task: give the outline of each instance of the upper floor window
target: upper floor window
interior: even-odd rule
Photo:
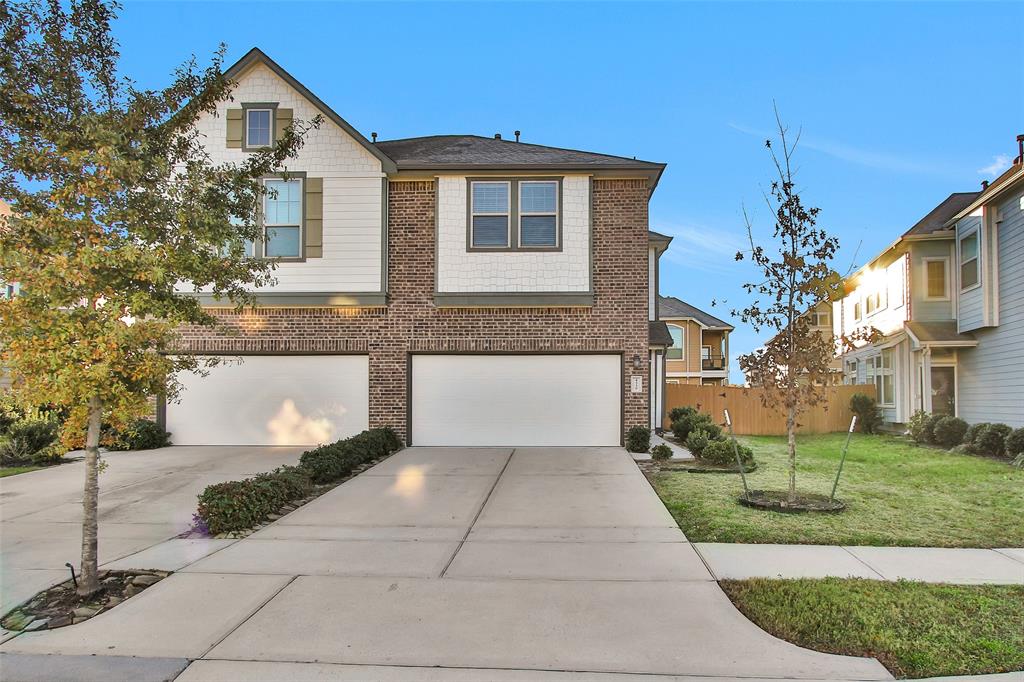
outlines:
[[[672,339],[672,346],[667,350],[666,355],[667,359],[682,359],[684,356],[684,332],[682,328],[674,325],[667,325]]]
[[[863,307],[861,301],[856,301],[853,306],[853,314],[855,321],[860,321],[863,316]]]
[[[886,298],[881,291],[876,291],[867,295],[864,300],[865,304],[864,308],[866,315],[870,315],[886,307],[887,303]]]
[[[810,315],[810,321],[813,327],[831,327],[830,317],[830,313],[827,311],[812,311]]]
[[[265,181],[267,190],[264,200],[264,253],[267,257],[290,258],[298,258],[302,257],[303,189],[303,181],[300,177],[290,179],[269,179]]]
[[[966,290],[979,284],[979,254],[978,231],[976,230],[960,238],[959,243],[960,281],[961,289]]]
[[[949,298],[948,283],[948,259],[944,258],[924,258],[925,280],[925,298],[944,300]]]
[[[510,247],[509,231],[511,198],[511,183],[506,181],[496,182],[490,181],[471,182],[471,247],[478,248]]]
[[[271,145],[273,110],[268,108],[250,108],[245,110],[245,147],[265,147]]]
[[[558,183],[554,181],[520,181],[519,186],[519,242],[521,246],[536,247],[557,247],[558,197]]]
[[[468,247],[472,250],[558,250],[560,246],[560,180],[546,179],[478,179],[469,181],[469,222]]]

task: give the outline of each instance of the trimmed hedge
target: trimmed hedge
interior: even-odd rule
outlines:
[[[402,442],[390,427],[367,430],[347,439],[323,445],[302,454],[299,466],[286,466],[239,481],[229,481],[208,486],[199,496],[197,516],[205,523],[211,534],[244,530],[257,525],[289,502],[307,497],[312,491],[314,483],[328,483],[348,475],[357,467],[401,448]]]
[[[724,466],[735,465],[736,461],[736,452],[733,447],[733,443],[730,439],[712,440],[703,450],[700,459],[716,465]],[[739,453],[740,458],[744,466],[752,464],[754,460],[752,449],[737,442],[736,447]]]
[[[1017,457],[1024,454],[1024,427],[1015,430],[1005,438],[1005,449],[1008,456],[1013,457]]]
[[[650,448],[651,430],[647,427],[638,425],[631,427],[627,433],[626,440],[626,450],[632,453],[646,453]]]
[[[932,430],[935,443],[945,448],[951,448],[961,444],[968,429],[968,424],[962,419],[952,416],[945,416],[937,420]]]
[[[673,456],[673,451],[667,444],[660,444],[650,449],[651,458],[655,461],[665,461],[669,459]]]

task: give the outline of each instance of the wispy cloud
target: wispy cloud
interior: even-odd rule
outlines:
[[[1007,169],[1011,164],[1011,159],[1009,155],[1005,154],[999,154],[994,156],[991,164],[982,168],[978,169],[977,173],[991,178],[994,178]]]
[[[800,138],[798,147],[807,148],[837,159],[866,167],[901,173],[933,175],[942,175],[955,174],[954,169],[932,162],[924,162],[893,154],[855,147],[838,141],[813,136],[803,133]],[[757,129],[734,123],[728,123],[729,127],[741,133],[765,139],[776,139],[776,133]]]
[[[656,222],[652,230],[674,237],[671,245],[664,257],[673,263],[692,270],[697,270],[718,275],[735,274],[735,253],[748,247],[743,234],[696,224],[679,224]]]

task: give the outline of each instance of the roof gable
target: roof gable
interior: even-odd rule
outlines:
[[[385,172],[395,172],[397,168],[395,162],[376,145],[372,143],[350,124],[289,73],[258,48],[254,47],[224,72],[225,76],[233,81],[256,64],[263,64],[317,108],[328,119],[339,127],[372,155],[380,161]]]
[[[659,296],[658,303],[658,319],[692,319],[709,328],[732,330],[735,329],[732,325],[675,297],[669,297]]]

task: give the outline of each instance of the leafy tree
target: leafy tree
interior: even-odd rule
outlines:
[[[800,414],[823,400],[829,369],[837,351],[837,343],[832,336],[818,332],[803,312],[824,301],[838,300],[843,294],[841,275],[830,266],[840,242],[817,225],[820,208],[805,206],[797,190],[793,160],[800,134],[791,139],[776,110],[779,143],[765,142],[777,174],[764,198],[775,220],[770,240],[765,246],[756,243],[753,224],[745,209],[744,214],[751,252],[735,254],[737,262],[749,258],[760,272],[759,281],[745,284],[744,289],[753,296],[752,303],[733,313],[757,330],[768,329],[775,334],[764,346],[738,358],[740,366],[751,383],[763,387],[762,400],[765,408],[782,409],[786,416],[789,473],[788,496],[790,502],[796,501],[796,431]],[[852,343],[852,337],[846,337],[840,343]]]
[[[0,197],[12,204],[14,217],[0,228],[0,279],[21,282],[21,296],[2,302],[0,324],[1,360],[26,404],[58,404],[69,414],[61,435],[68,447],[85,437],[86,455],[80,594],[97,591],[97,503],[101,420],[122,428],[147,411],[147,397],[164,392],[172,401],[177,391],[176,372],[202,372],[212,361],[171,353],[181,325],[212,325],[214,320],[193,297],[175,295],[176,284],[188,282],[240,305],[251,302],[250,287],[271,282],[274,262],[245,258],[245,241],[258,238],[256,211],[265,189],[258,179],[276,171],[300,149],[305,133],[321,121],[296,122],[272,148],[248,155],[241,163],[213,163],[194,125],[201,116],[215,114],[217,103],[229,98],[233,85],[222,75],[223,45],[204,69],[193,58],[175,70],[172,83],[163,90],[143,90],[118,73],[118,49],[109,27],[119,6],[97,0],[0,2],[3,49],[0,58]]]

